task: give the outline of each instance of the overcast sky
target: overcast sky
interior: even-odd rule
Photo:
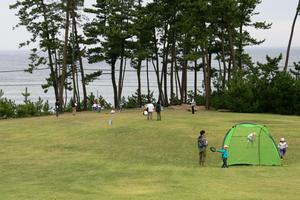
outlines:
[[[255,17],[255,20],[265,21],[273,23],[272,28],[269,30],[259,31],[255,30],[251,30],[252,35],[259,39],[266,39],[266,42],[260,46],[267,47],[286,47],[288,42],[292,21],[294,17],[298,0],[262,0],[262,3],[257,7],[257,11],[261,13]],[[17,17],[14,14],[15,10],[9,10],[9,5],[14,3],[16,0],[0,0],[0,26],[1,24],[0,33],[0,50],[14,50],[18,49],[18,44],[28,39],[29,35],[24,28],[19,28],[13,31],[12,28],[18,21]],[[300,15],[296,24],[296,26],[293,41],[293,47],[300,47]],[[85,0],[87,4],[90,4],[96,0]]]

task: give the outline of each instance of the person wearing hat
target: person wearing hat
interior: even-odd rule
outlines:
[[[228,156],[228,150],[229,146],[228,145],[224,145],[222,149],[216,151],[222,154],[221,156],[222,156],[223,163],[222,168],[228,168],[227,162]]]
[[[250,133],[247,137],[247,141],[251,143],[253,143],[256,139],[256,132],[254,132]]]
[[[280,156],[283,161],[284,157],[284,156],[286,152],[286,150],[288,147],[288,145],[284,138],[281,138],[279,144],[278,143],[278,147],[280,154]]]

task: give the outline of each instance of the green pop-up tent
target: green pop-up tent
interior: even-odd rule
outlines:
[[[266,126],[252,123],[242,123],[234,126],[228,131],[223,141],[223,145],[228,145],[229,147],[228,151],[229,151],[228,165],[280,165],[281,162],[277,147]],[[251,139],[251,134],[253,135],[254,132],[255,137]]]

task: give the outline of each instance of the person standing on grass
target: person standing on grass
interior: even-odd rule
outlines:
[[[161,119],[161,106],[160,101],[158,101],[155,110],[156,108],[157,116],[157,121],[160,121]]]
[[[76,113],[76,108],[77,104],[73,99],[71,103],[72,109],[72,114],[75,115]]]
[[[57,99],[55,103],[55,107],[56,117],[60,116],[59,115],[59,102]]]
[[[192,99],[191,106],[192,114],[196,113],[195,112],[195,108],[196,104],[194,100],[195,99]]]
[[[154,110],[154,106],[150,101],[146,106],[147,111],[148,113],[147,118],[148,120],[152,120],[152,114]]]
[[[278,143],[278,147],[280,154],[281,160],[283,160],[287,149],[288,147],[288,145],[284,138],[281,138],[279,144]]]
[[[224,145],[222,149],[216,151],[222,154],[222,158],[223,162],[222,168],[228,168],[227,162],[228,156],[228,150],[229,146],[228,145]]]
[[[208,143],[208,141],[207,141],[205,136],[205,132],[206,131],[202,130],[201,129],[200,134],[198,138],[198,142],[199,158],[199,164],[200,166],[204,166],[206,155],[206,151]]]

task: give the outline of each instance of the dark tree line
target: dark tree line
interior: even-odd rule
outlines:
[[[56,98],[63,107],[67,101],[66,90],[73,90],[72,99],[79,103],[83,102],[83,109],[86,109],[87,101],[86,85],[102,74],[101,68],[99,63],[99,71],[86,75],[82,60],[85,55],[90,63],[106,62],[110,66],[115,108],[120,106],[126,70],[130,67],[136,70],[137,80],[137,93],[138,105],[142,107],[141,77],[142,69],[146,68],[147,78],[151,67],[154,70],[159,94],[158,98],[164,106],[177,103],[187,103],[189,94],[187,85],[188,81],[188,72],[193,71],[194,90],[192,96],[196,98],[203,86],[205,107],[209,109],[213,97],[219,96],[213,91],[215,90],[221,94],[228,93],[234,85],[231,80],[242,79],[241,74],[246,74],[251,70],[255,70],[259,68],[253,64],[250,57],[245,51],[245,47],[260,44],[264,41],[254,39],[247,30],[251,27],[257,29],[268,29],[272,25],[265,22],[258,22],[252,21],[252,16],[256,15],[255,8],[262,2],[258,0],[156,0],[144,2],[140,0],[95,0],[90,8],[84,7],[84,0],[18,0],[11,8],[16,10],[20,21],[17,26],[25,26],[32,36],[29,40],[21,44],[35,46],[32,50],[29,72],[45,64],[49,66],[50,74],[46,85],[41,86],[47,91],[52,86]],[[203,84],[199,83],[199,71],[203,72]],[[149,78],[147,80],[147,96],[150,101]],[[87,14],[91,20],[85,20]],[[41,51],[46,53],[40,55]],[[81,84],[77,83],[81,80]]]

